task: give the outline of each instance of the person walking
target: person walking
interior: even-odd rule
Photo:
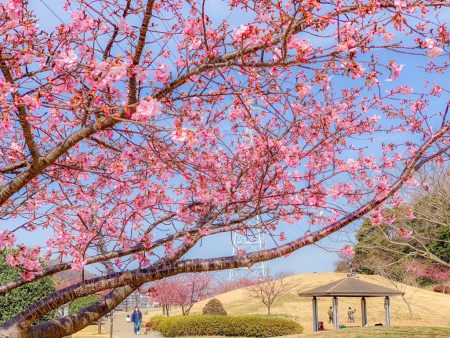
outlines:
[[[331,306],[330,306],[328,311],[329,323],[333,323],[333,311]]]
[[[140,308],[136,307],[133,312],[131,316],[131,320],[134,324],[134,334],[138,335],[140,333],[140,329],[142,320],[142,314],[139,309]]]
[[[354,314],[356,311],[356,309],[352,309],[350,306],[348,309],[348,322],[350,323],[354,323],[355,319],[354,321]]]

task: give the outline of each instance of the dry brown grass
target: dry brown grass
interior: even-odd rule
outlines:
[[[109,332],[107,335],[106,333],[102,334],[98,334],[98,329],[97,325],[89,325],[89,326],[78,332],[72,335],[73,338],[108,338],[110,337]],[[114,337],[117,338],[119,337]]]
[[[441,294],[418,288],[407,286],[402,286],[402,291],[406,292],[406,298],[412,297],[413,318],[410,320],[408,309],[401,297],[393,297],[391,302],[392,322],[393,326],[410,326],[443,327],[450,325],[450,295]],[[286,316],[299,321],[307,332],[312,332],[312,307],[310,298],[302,298],[298,296],[298,292],[344,278],[346,274],[338,273],[305,273],[286,278],[294,287],[291,292],[275,302],[272,311],[273,315],[279,315]],[[215,297],[222,301],[227,312],[231,315],[256,314],[266,314],[265,306],[256,300],[251,298],[245,289],[238,289]],[[369,298],[367,303],[369,326],[378,323],[384,323],[384,298]],[[340,322],[346,324],[346,310],[349,306],[356,307],[355,322],[354,326],[358,326],[361,320],[360,315],[360,299],[342,298],[339,301],[340,315],[339,313]],[[331,298],[319,298],[319,320],[325,322],[325,328],[331,328],[327,321],[327,310],[331,303]],[[385,286],[392,287],[389,281],[381,277],[360,275],[361,280]],[[200,313],[207,299],[195,305],[191,312]]]

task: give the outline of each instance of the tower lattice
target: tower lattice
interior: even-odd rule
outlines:
[[[243,232],[232,232],[233,245],[233,249],[232,251],[233,255],[237,255],[242,252],[252,252],[265,250],[265,237],[262,231],[258,229],[252,231],[246,230]],[[235,281],[242,278],[247,278],[251,277],[256,279],[265,278],[267,275],[267,264],[265,261],[254,264],[251,268],[243,267],[230,270],[229,277],[229,281]]]

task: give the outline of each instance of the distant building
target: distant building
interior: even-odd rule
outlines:
[[[132,311],[136,306],[143,309],[146,308],[156,307],[158,305],[156,304],[155,304],[150,300],[146,294],[139,291],[135,291],[129,296],[120,304],[116,307],[116,310],[123,311]]]

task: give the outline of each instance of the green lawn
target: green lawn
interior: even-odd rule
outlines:
[[[385,327],[366,327],[364,328],[351,328],[341,329],[334,331],[327,331],[315,333],[304,333],[304,334],[288,336],[290,338],[311,338],[309,337],[320,338],[322,337],[327,338],[340,338],[349,337],[353,338],[376,337],[382,337],[386,338],[397,337],[412,337],[416,338],[421,337],[450,337],[450,328],[430,327],[393,327],[389,328]]]

